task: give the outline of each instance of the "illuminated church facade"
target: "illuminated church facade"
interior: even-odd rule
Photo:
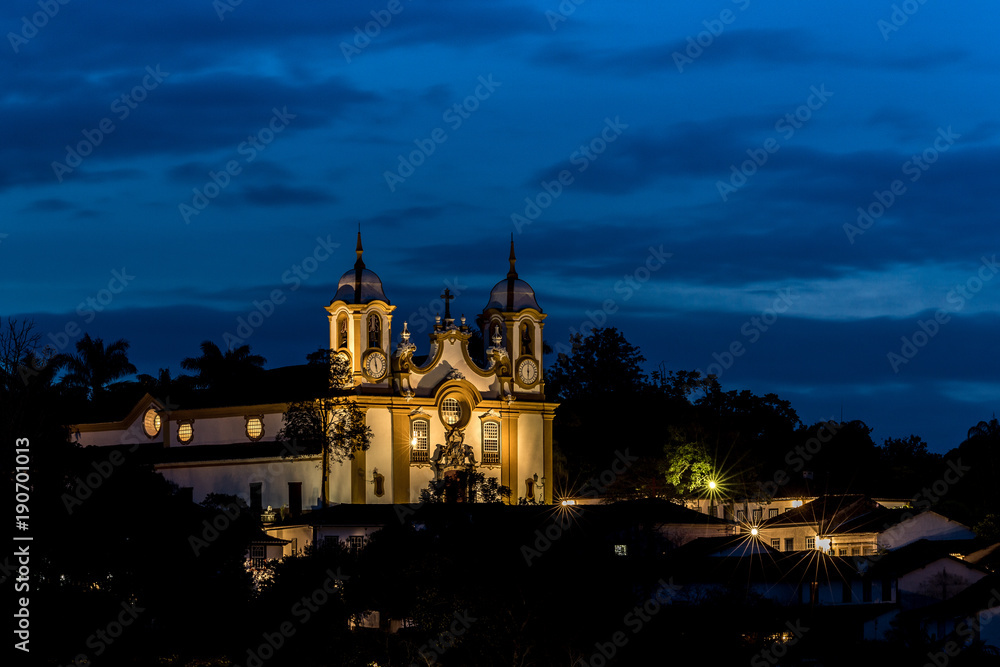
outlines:
[[[404,321],[393,348],[393,307],[377,274],[366,266],[359,232],[354,267],[342,275],[327,310],[329,347],[348,363],[356,402],[373,434],[369,449],[331,467],[326,495],[331,503],[379,504],[416,502],[429,483],[470,465],[512,490],[512,503],[521,498],[552,503],[552,424],[557,405],[546,401],[543,374],[543,332],[545,316],[530,285],[518,277],[512,240],[507,275],[492,288],[487,304],[474,323],[451,316],[449,289],[444,292],[445,308],[429,335],[429,350],[421,356]],[[154,452],[155,469],[199,501],[210,492],[240,495],[257,509],[288,507],[291,514],[320,506],[322,475],[319,455],[287,457],[287,444],[275,441],[288,402],[191,408],[170,406],[148,395],[120,422],[84,424],[74,427],[80,445],[147,447]],[[469,353],[474,326],[482,333],[484,355]]]

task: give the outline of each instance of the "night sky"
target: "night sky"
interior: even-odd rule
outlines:
[[[126,337],[139,372],[174,369],[207,338],[219,343],[275,294],[282,302],[242,339],[275,366],[298,363],[327,341],[326,311],[340,275],[352,266],[359,222],[368,266],[379,274],[395,310],[394,344],[406,319],[422,353],[438,296],[447,287],[457,294],[453,312],[473,317],[486,305],[490,288],[506,274],[510,234],[514,234],[520,276],[536,288],[549,342],[561,350],[572,332],[602,324],[617,327],[644,352],[648,367],[716,372],[724,388],[779,393],[808,422],[830,418],[863,419],[877,441],[917,433],[937,452],[958,445],[971,425],[994,414],[1000,401],[1000,276],[996,198],[1000,157],[1000,63],[995,32],[1000,10],[996,3],[903,2],[771,3],[750,0],[691,3],[580,1],[513,3],[401,0],[339,3],[200,0],[165,4],[19,0],[4,4],[0,142],[0,314],[31,317],[59,351],[72,351],[76,328],[107,339]]]

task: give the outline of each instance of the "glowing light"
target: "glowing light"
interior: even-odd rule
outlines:
[[[830,538],[821,538],[817,536],[816,541],[816,549],[825,552],[830,550],[832,542]]]
[[[801,507],[803,505],[803,501],[801,500],[793,500],[791,504],[792,507],[795,508]]]
[[[751,527],[750,533],[752,536],[756,536],[760,533],[759,532],[758,528],[754,527],[752,529]]]
[[[708,488],[711,490],[715,490],[718,486],[716,481],[712,480],[711,479],[708,483]]]
[[[561,501],[561,506],[572,506],[576,505],[576,501],[574,500],[565,500]]]
[[[415,447],[417,444],[417,438],[415,435],[411,440],[411,447]]]

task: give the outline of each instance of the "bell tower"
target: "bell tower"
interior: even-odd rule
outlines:
[[[518,392],[542,394],[544,388],[542,380],[543,360],[543,331],[545,315],[537,303],[534,291],[529,284],[519,278],[516,268],[516,258],[512,233],[509,257],[509,270],[505,279],[495,285],[490,296],[490,300],[479,319],[485,344],[504,348],[511,359],[514,384]]]
[[[382,283],[378,276],[365,266],[360,229],[359,228],[356,249],[356,261],[353,269],[344,273],[339,282],[337,292],[326,309],[328,313],[330,349],[348,359],[354,384],[389,385],[389,356],[392,313],[395,309],[384,294]]]

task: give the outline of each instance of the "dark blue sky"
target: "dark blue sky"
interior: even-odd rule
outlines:
[[[509,236],[514,231],[521,277],[532,283],[547,314],[546,336],[555,346],[591,322],[617,326],[655,367],[717,371],[725,388],[779,393],[809,422],[832,417],[865,419],[877,440],[916,433],[941,452],[1000,405],[1000,277],[996,198],[1000,143],[1000,62],[994,33],[1000,10],[993,2],[959,6],[939,1],[766,4],[757,0],[700,3],[580,2],[487,3],[409,0],[341,3],[176,2],[165,5],[20,1],[4,5],[0,143],[0,247],[1,313],[33,317],[49,341],[70,350],[76,329],[132,342],[131,357],[142,373],[179,365],[205,338],[219,342],[277,289],[283,301],[245,340],[273,366],[296,363],[326,342],[326,306],[340,275],[352,265],[356,224],[363,226],[367,265],[381,275],[399,325],[426,332],[426,309],[447,286],[459,295],[452,308],[471,317],[485,306],[490,287],[506,274]]]

